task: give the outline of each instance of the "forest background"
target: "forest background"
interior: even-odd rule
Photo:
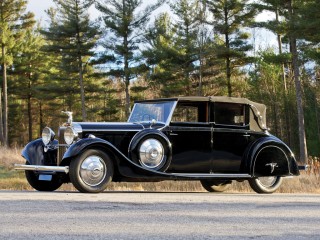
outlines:
[[[48,21],[44,22],[36,21],[33,13],[26,10],[28,0],[1,0],[0,5],[1,82],[0,95],[0,146],[22,146],[31,140],[40,136],[43,128],[48,125],[56,130],[67,119],[60,111],[73,111],[75,121],[126,121],[134,100],[178,96],[200,96],[223,95],[235,97],[245,97],[267,105],[267,120],[270,132],[285,141],[294,151],[302,163],[307,161],[307,156],[312,156],[315,160],[320,154],[320,115],[319,108],[320,94],[319,90],[320,62],[320,10],[316,0],[173,0],[169,1],[115,0],[54,0],[55,6],[46,11]],[[257,37],[260,31],[268,31],[274,38],[275,45],[265,42],[257,42]],[[257,21],[257,17],[261,12],[268,13],[269,18],[265,21]],[[98,16],[91,16],[93,7]],[[159,9],[166,9],[162,13]]]

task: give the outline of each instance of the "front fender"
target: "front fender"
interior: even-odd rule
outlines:
[[[144,168],[134,162],[126,156],[112,144],[109,142],[100,138],[84,138],[75,143],[68,148],[63,157],[61,165],[68,165],[68,161],[76,157],[80,154],[87,149],[92,148],[98,148],[103,150],[110,154],[113,161],[117,166],[117,168],[121,176],[126,177],[133,178],[166,179],[173,177],[168,174],[149,169]]]
[[[41,138],[39,138],[28,143],[24,148],[21,153],[22,157],[26,159],[27,163],[31,165],[45,165],[52,166],[56,165],[57,161],[57,148],[55,147],[58,143],[58,141],[54,140],[50,148],[48,148],[45,152],[44,147],[44,145]]]
[[[245,155],[245,162],[246,168],[251,175],[256,177],[263,176],[284,176],[299,175],[298,165],[295,158],[293,153],[287,145],[279,139],[271,135],[271,136],[261,138],[251,144],[248,150]]]
[[[107,146],[111,148],[116,149],[116,147],[115,147],[109,142],[99,138],[83,138],[70,146],[66,152],[64,153],[62,161],[63,161],[68,158],[72,158],[77,156],[78,155],[85,149],[89,147],[105,147]]]

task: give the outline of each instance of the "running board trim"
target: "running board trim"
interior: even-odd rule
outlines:
[[[35,165],[31,165],[15,164],[14,167],[15,170],[22,170],[39,171],[44,171],[61,172],[68,173],[69,171],[69,167],[67,166],[51,166]]]
[[[245,179],[252,178],[252,176],[248,174],[222,174],[218,173],[204,174],[197,174],[189,173],[191,174],[175,173],[171,173],[172,175],[182,177],[200,178],[213,178],[230,179]]]

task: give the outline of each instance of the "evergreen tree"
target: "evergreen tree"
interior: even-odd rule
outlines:
[[[0,28],[1,32],[0,36],[1,50],[1,60],[2,80],[3,102],[1,111],[3,111],[2,122],[1,121],[3,133],[0,132],[1,138],[3,140],[2,145],[9,146],[8,129],[8,89],[7,70],[8,66],[12,65],[14,61],[14,57],[12,53],[12,49],[20,44],[23,39],[25,28],[29,27],[29,26],[34,24],[33,15],[32,13],[26,13],[26,9],[27,1],[23,0],[2,0],[0,3]]]
[[[93,1],[91,0],[54,0],[57,6],[57,9],[48,11],[51,21],[48,29],[42,31],[46,38],[51,44],[46,46],[44,50],[51,53],[56,54],[61,56],[61,62],[57,69],[61,70],[60,78],[68,79],[71,83],[77,78],[80,90],[81,104],[82,120],[85,121],[87,117],[85,98],[85,77],[87,65],[90,65],[90,60],[94,55],[94,47],[96,46],[96,42],[99,36],[98,26],[90,21],[89,17],[88,8],[92,5]]]
[[[173,26],[170,15],[167,13],[162,13],[157,17],[152,25],[148,28],[145,40],[148,45],[143,52],[143,54],[150,69],[149,73],[147,77],[149,85],[158,95],[158,97],[162,96],[167,97],[174,95],[179,95],[181,87],[178,87],[178,82],[176,78],[176,73],[179,69],[179,65],[177,63],[176,56],[178,56],[178,53],[175,47],[174,37],[176,33],[176,30]]]
[[[218,46],[216,50],[217,57],[225,60],[226,79],[228,91],[228,95],[232,97],[232,74],[235,69],[239,67],[244,66],[249,63],[252,59],[246,55],[248,51],[252,49],[252,46],[248,42],[249,34],[243,31],[242,29],[252,23],[257,11],[250,5],[248,0],[213,0],[208,2],[209,9],[212,13],[214,18],[213,25],[216,32],[223,37],[223,45]]]
[[[101,11],[103,15],[102,17],[106,28],[106,39],[102,45],[105,49],[105,53],[101,57],[101,61],[105,63],[109,63],[112,69],[109,71],[109,75],[116,78],[118,77],[122,78],[125,86],[125,113],[128,118],[130,110],[130,94],[129,92],[130,80],[137,77],[143,68],[139,57],[140,53],[138,50],[142,40],[141,37],[144,33],[145,26],[149,20],[150,14],[163,3],[163,0],[159,0],[156,4],[147,6],[145,9],[138,11],[142,4],[142,0],[102,0],[97,3],[97,9]]]
[[[304,4],[299,5],[299,32],[302,33],[297,36],[305,40],[306,40],[308,45],[304,47],[303,51],[305,52],[308,57],[320,64],[320,44],[319,46],[320,38],[320,10],[318,6],[319,5],[318,1],[314,0],[304,1]]]
[[[203,15],[202,11],[205,11],[200,1],[196,0],[193,1],[179,0],[170,5],[174,14],[172,20],[168,13],[161,14],[156,19],[153,25],[149,27],[146,39],[149,46],[144,52],[144,54],[150,67],[150,76],[151,83],[160,84],[161,96],[167,97],[177,95],[202,95],[202,84],[204,72],[204,62],[210,58],[208,54],[208,46],[212,45],[212,41],[208,37],[205,26],[200,22],[205,20],[198,16]]]
[[[18,54],[19,56],[15,62],[14,68],[11,72],[12,76],[16,79],[11,84],[11,88],[15,90],[10,92],[15,98],[20,99],[26,100],[27,104],[28,127],[29,137],[29,141],[33,140],[34,130],[34,123],[36,115],[34,114],[39,100],[38,98],[39,92],[37,91],[37,87],[40,83],[43,77],[43,71],[47,70],[49,65],[48,58],[40,49],[44,44],[44,39],[40,34],[38,28],[27,29],[23,42],[20,46]],[[12,129],[10,132],[14,133],[15,129]]]
[[[197,37],[199,26],[198,16],[199,12],[199,4],[200,4],[198,0],[178,0],[173,4],[171,6],[173,13],[178,17],[174,24],[174,28],[177,29],[175,39],[174,37],[175,44],[175,48],[177,52],[176,58],[178,66],[176,71],[182,75],[180,76],[175,76],[180,80],[183,87],[182,92],[186,95],[194,95],[191,88],[192,78],[192,73],[195,69],[195,63],[198,59]]]

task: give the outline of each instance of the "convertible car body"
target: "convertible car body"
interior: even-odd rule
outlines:
[[[215,97],[184,97],[139,101],[135,103],[128,121],[123,123],[99,122],[73,122],[70,112],[68,122],[58,129],[58,138],[56,140],[54,131],[48,127],[44,128],[41,138],[28,143],[22,152],[22,156],[26,159],[26,164],[15,164],[16,170],[25,170],[27,180],[32,187],[40,191],[54,191],[64,183],[72,182],[79,191],[91,193],[102,192],[110,181],[120,182],[131,181],[194,180],[199,180],[204,188],[211,192],[225,190],[233,180],[239,181],[248,180],[253,190],[259,193],[271,193],[278,189],[281,184],[282,177],[299,175],[299,169],[293,153],[285,143],[269,133],[266,124],[266,110],[265,106],[243,98]]]

